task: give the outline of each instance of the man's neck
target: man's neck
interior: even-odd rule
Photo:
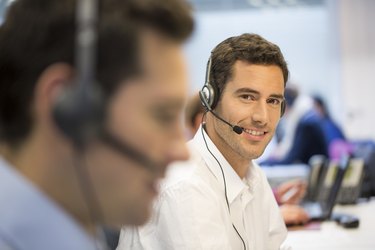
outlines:
[[[226,150],[228,151],[223,150],[222,151],[223,147],[228,147],[228,145],[224,145],[219,143],[214,145],[216,145],[216,146],[223,155],[228,162],[240,178],[243,179],[247,174],[249,166],[249,160],[245,159],[240,156],[235,152],[231,150]]]

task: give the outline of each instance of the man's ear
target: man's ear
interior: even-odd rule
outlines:
[[[35,122],[42,121],[42,120],[49,123],[53,122],[52,114],[53,108],[59,95],[66,87],[72,83],[73,75],[73,68],[69,65],[65,63],[57,63],[51,65],[44,70],[37,81],[34,94],[34,105],[33,110],[35,118]]]

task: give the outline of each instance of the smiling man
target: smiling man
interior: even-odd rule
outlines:
[[[219,44],[212,52],[207,67],[206,82],[199,95],[207,110],[203,123],[192,140],[188,144],[191,155],[190,161],[179,164],[169,172],[166,182],[162,184],[161,194],[155,206],[155,215],[147,225],[136,230],[123,229],[119,249],[145,249],[170,250],[187,249],[192,250],[203,249],[238,250],[242,249],[273,250],[279,249],[286,236],[286,228],[271,189],[264,174],[252,160],[260,156],[271,139],[284,109],[284,89],[288,76],[287,66],[279,47],[256,34],[242,34],[244,35],[229,38]],[[132,246],[125,246],[124,242],[132,242]]]

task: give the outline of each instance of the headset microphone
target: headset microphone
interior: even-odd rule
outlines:
[[[105,129],[100,132],[98,138],[99,136],[100,141],[104,143],[121,154],[130,158],[141,166],[150,171],[154,172],[158,170],[160,164],[153,160],[149,157],[140,151],[135,148],[135,147],[130,145],[123,140],[118,139],[118,137],[114,135],[108,130]]]
[[[210,112],[218,119],[226,124],[231,127],[234,132],[240,135],[243,131],[243,128],[239,126],[235,125],[232,124],[222,118],[212,110],[207,102],[207,96],[206,98],[205,94],[203,90],[201,91],[199,91],[200,98],[202,102],[202,103],[207,109]]]

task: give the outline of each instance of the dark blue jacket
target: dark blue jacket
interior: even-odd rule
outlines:
[[[295,163],[303,163],[307,164],[311,156],[318,154],[328,156],[328,150],[325,138],[325,135],[321,125],[321,118],[314,112],[308,112],[301,118],[297,125],[295,135],[290,149],[283,159],[275,160],[270,159],[265,161],[260,164],[263,165],[290,164]]]

